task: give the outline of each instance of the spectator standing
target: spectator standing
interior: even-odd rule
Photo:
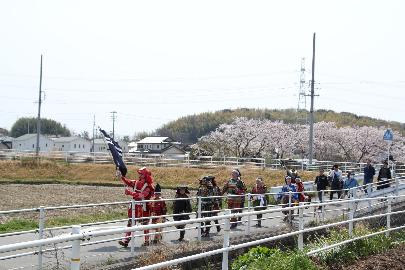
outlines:
[[[321,203],[323,202],[323,201],[322,191],[326,190],[326,188],[329,184],[327,176],[324,173],[324,169],[321,168],[319,171],[319,175],[315,177],[315,183],[318,193],[318,198]],[[319,206],[319,210],[320,209],[323,207]]]
[[[337,193],[338,197],[338,199],[341,197],[342,193],[343,183],[342,172],[337,164],[335,164],[329,175],[330,182],[331,182],[330,186],[331,186],[330,196],[330,200],[334,199],[333,198],[334,193]]]
[[[367,163],[363,170],[364,174],[364,179],[363,183],[364,187],[364,191],[367,193],[368,192],[367,187],[368,184],[372,184],[373,182],[373,178],[376,172],[375,173],[375,169],[371,164],[371,160],[369,159],[368,158]],[[372,190],[372,186],[371,189],[369,190]]]
[[[188,196],[189,193],[188,188],[186,185],[181,185],[177,187],[176,195],[175,198],[180,200],[175,200],[173,204],[173,213],[175,214],[173,218],[175,222],[176,221],[186,220],[190,219],[189,214],[191,213],[192,209],[189,197]],[[185,232],[184,227],[185,229],[185,225],[179,225],[175,227],[180,230],[180,236],[178,240],[180,242],[184,240]]]
[[[391,172],[388,166],[388,162],[386,161],[385,161],[379,172],[377,179],[377,190],[378,190],[390,187],[390,183],[389,182],[392,177],[391,176]]]

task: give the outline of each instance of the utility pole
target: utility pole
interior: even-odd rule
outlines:
[[[116,116],[117,112],[115,111],[113,111],[111,112],[112,116],[111,116],[113,123],[113,132],[112,137],[114,140],[115,134],[115,121],[117,117]]]
[[[95,150],[95,115],[93,115],[93,130],[92,145],[92,151],[94,154]]]
[[[41,101],[42,91],[42,60],[43,58],[41,53],[40,70],[40,74],[39,89],[38,108],[37,125],[37,129],[36,148],[36,155],[38,158],[40,149],[39,145],[40,141],[40,133],[41,125],[40,121],[41,115],[41,105],[42,99]]]
[[[314,88],[315,80],[314,76],[315,68],[315,41],[316,33],[314,33],[313,36],[313,48],[312,67],[312,71],[311,90],[311,95],[310,119],[310,123],[309,142],[309,164],[312,164],[313,154],[313,137],[314,130],[313,132],[314,120]]]

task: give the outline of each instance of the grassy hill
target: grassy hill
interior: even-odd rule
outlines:
[[[298,112],[294,109],[285,109],[281,110],[275,109],[259,109],[239,108],[241,109],[229,110],[229,109],[213,112],[208,112],[185,116],[170,122],[157,129],[155,133],[161,136],[169,136],[184,143],[195,143],[198,138],[216,129],[220,124],[232,122],[234,118],[241,117],[265,119],[276,120],[281,120],[287,123],[296,123],[306,118],[308,111],[300,111]],[[327,121],[328,122],[334,122],[339,126],[377,126],[375,127],[389,126],[395,130],[399,131],[403,135],[405,135],[405,124],[393,121],[387,121],[364,116],[359,116],[352,113],[343,112],[339,113],[329,110],[319,110],[315,112],[315,122]]]

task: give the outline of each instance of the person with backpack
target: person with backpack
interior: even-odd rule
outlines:
[[[142,202],[145,200],[150,200],[154,193],[153,180],[151,172],[145,167],[142,168],[137,170],[139,176],[139,180],[132,180],[125,177],[117,170],[117,174],[126,185],[125,194],[131,196],[135,201],[135,217],[137,221],[144,225],[149,224],[149,219],[151,212],[151,202]],[[121,246],[126,247],[131,239],[131,232],[127,232],[124,239],[118,242]],[[149,230],[144,230],[144,238],[145,240],[142,246],[149,246]],[[128,218],[129,218],[127,226],[130,227],[132,226],[131,222],[132,214],[132,206],[130,203],[128,211]]]
[[[343,183],[342,172],[339,168],[339,165],[335,164],[329,175],[330,183],[331,181],[330,187],[331,185],[330,196],[330,200],[334,199],[333,198],[334,193],[337,193],[338,197],[338,199],[341,197],[342,193]]]

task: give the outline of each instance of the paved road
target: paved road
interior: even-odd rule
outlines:
[[[123,248],[118,245],[117,240],[86,246],[81,248],[82,253],[81,260],[83,266],[88,266],[93,269],[97,269],[97,265],[110,263],[112,259],[119,259],[131,257],[130,248]],[[281,213],[273,213],[264,215],[263,228],[256,227],[256,221],[251,221],[250,233],[270,231],[283,227],[287,227],[286,222],[283,222]],[[68,268],[69,264],[70,250],[65,248],[65,250],[56,252],[45,253],[43,257],[43,264],[45,269],[50,269],[54,267],[59,263],[59,269]],[[11,259],[0,261],[0,269],[36,269],[37,259],[38,255],[32,255],[19,258]],[[333,205],[325,208],[324,219],[331,219],[345,214],[347,218],[347,203],[341,203],[337,202]],[[0,245],[32,240],[37,239],[38,235],[34,234],[26,234],[22,235],[9,237],[0,237]],[[170,249],[175,248],[180,244],[177,240],[179,235],[178,232],[170,232],[164,235],[164,245]],[[323,213],[314,209],[314,207],[310,207],[304,210],[305,218],[306,223],[312,220],[321,220]],[[146,248],[141,246],[143,241],[142,237],[136,237],[135,242],[135,256],[149,251],[153,251],[153,246]],[[231,240],[239,236],[247,234],[247,217],[243,217],[245,222],[235,230],[231,230]],[[215,226],[211,230],[210,238],[203,241],[211,241],[215,240],[222,241],[223,237],[223,231],[217,233]],[[191,225],[188,225],[191,229],[187,231],[186,236],[190,242],[197,241],[197,227],[192,228]],[[91,240],[94,241],[121,237],[121,235],[114,235],[116,236],[99,237]],[[68,234],[70,230],[61,230],[53,232],[53,235]],[[97,227],[125,226],[125,223],[117,223],[115,224],[103,225]],[[362,202],[357,205],[358,209],[368,207],[368,202]],[[1,257],[9,255],[29,251],[24,251],[12,252],[5,254],[0,254]],[[404,188],[399,194],[405,194]],[[171,230],[175,228],[168,228],[165,230]],[[47,237],[52,236],[47,232]],[[71,243],[65,243],[65,247]],[[256,218],[252,215],[252,219]]]

